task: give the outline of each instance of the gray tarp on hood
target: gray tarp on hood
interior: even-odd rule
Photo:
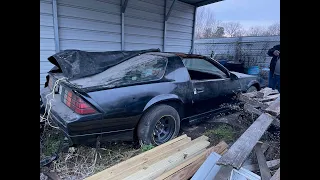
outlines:
[[[160,49],[146,49],[148,50],[126,51],[117,51],[95,52],[89,52],[78,50],[65,50],[55,54],[49,57],[48,60],[53,64],[59,68],[54,68],[49,72],[62,72],[64,76],[70,80],[78,79],[100,73],[108,69],[109,68],[140,54],[151,52],[160,52]]]

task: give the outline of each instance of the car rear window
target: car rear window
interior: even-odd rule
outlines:
[[[113,86],[133,84],[151,81],[158,80],[162,78],[164,74],[167,63],[167,58],[165,57],[153,55],[143,54],[138,56],[137,56],[130,59],[110,68],[101,73],[85,78],[73,81],[72,83],[82,87],[88,87],[100,85],[115,85]]]

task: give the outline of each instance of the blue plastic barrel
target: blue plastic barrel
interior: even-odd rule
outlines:
[[[251,66],[253,67],[249,67],[247,70],[247,74],[252,75],[258,75],[260,71],[259,66]]]
[[[218,62],[224,66],[225,66],[228,61],[229,60],[218,60]]]

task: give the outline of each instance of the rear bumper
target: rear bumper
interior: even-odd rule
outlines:
[[[108,142],[115,141],[133,141],[134,131],[135,130],[131,129],[119,131],[102,132],[98,133],[92,133],[76,135],[70,135],[68,132],[68,128],[61,123],[60,117],[56,116],[52,113],[51,114],[51,119],[55,125],[59,127],[60,130],[67,139],[70,146],[78,144],[94,144],[99,136],[100,141],[110,141]]]
[[[95,143],[99,136],[101,141],[116,141],[121,140],[126,141],[133,140],[134,130],[133,128],[131,129],[118,130],[114,129],[106,128],[102,131],[102,127],[108,126],[108,119],[103,119],[103,115],[101,113],[92,115],[81,115],[77,114],[70,109],[60,100],[61,96],[59,94],[55,94],[53,100],[51,101],[51,105],[50,118],[55,125],[58,126],[61,131],[64,135],[68,139],[69,145],[80,144],[88,144]],[[49,88],[45,88],[41,91],[40,95],[44,104],[46,104],[46,95],[50,93]],[[48,96],[48,100],[52,99],[52,95]]]

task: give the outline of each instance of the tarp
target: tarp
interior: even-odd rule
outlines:
[[[48,60],[53,64],[59,68],[54,68],[49,72],[60,71],[60,69],[64,76],[70,80],[72,80],[94,75],[102,72],[113,66],[114,66],[128,59],[143,53],[150,52],[160,52],[160,49],[146,49],[148,50],[126,51],[117,51],[95,52],[90,52],[78,50],[65,50],[55,54],[49,57]]]

